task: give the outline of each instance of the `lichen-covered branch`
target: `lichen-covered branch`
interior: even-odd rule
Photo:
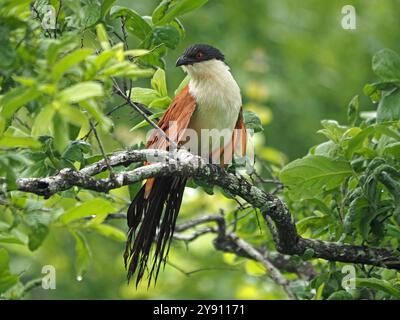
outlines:
[[[176,175],[196,178],[213,185],[219,186],[233,195],[239,196],[253,206],[260,209],[265,219],[271,218],[274,226],[274,239],[277,249],[281,253],[291,255],[303,255],[307,249],[312,249],[313,257],[349,263],[358,263],[378,266],[400,270],[400,262],[399,253],[385,248],[373,248],[301,238],[298,234],[292,217],[287,207],[278,196],[268,193],[253,185],[243,177],[237,174],[229,173],[221,167],[207,163],[200,158],[182,150],[173,153],[157,150],[133,150],[114,154],[107,159],[111,167],[120,166],[127,166],[132,163],[145,161],[152,157],[152,164],[140,167],[136,169],[116,174],[108,179],[96,179],[92,177],[108,168],[105,160],[100,161],[81,170],[65,169],[53,176],[44,178],[23,178],[17,180],[18,190],[32,193],[49,197],[58,192],[63,191],[75,186],[99,192],[105,192],[152,177]]]
[[[235,232],[226,232],[226,227],[224,218],[220,215],[205,215],[179,223],[175,228],[174,238],[181,241],[190,242],[203,235],[213,233],[218,235],[214,242],[214,247],[218,250],[246,258],[255,260],[254,257],[250,256],[231,241],[231,236]],[[286,255],[276,252],[269,251],[264,248],[253,248],[262,254],[264,258],[268,260],[278,269],[286,272],[295,273],[305,279],[310,279],[314,277],[316,273],[312,265],[306,261],[293,261],[290,255]],[[126,219],[127,215],[124,213],[116,213],[107,215],[107,219]],[[217,222],[217,228],[213,226],[198,227],[204,224],[207,224]],[[190,233],[186,234],[182,232],[189,231],[190,229]],[[192,231],[195,227],[196,229]]]
[[[282,286],[290,299],[296,299],[290,287],[289,281],[285,279],[277,267],[263,254],[253,246],[239,237],[235,234],[227,230],[223,216],[219,215],[208,215],[185,222],[177,225],[175,231],[180,232],[197,226],[204,223],[212,222],[216,222],[218,228],[207,227],[209,228],[202,228],[187,236],[179,234],[175,234],[174,237],[180,240],[191,241],[195,239],[199,236],[209,232],[217,233],[217,237],[214,241],[214,245],[216,249],[226,252],[230,252],[259,262],[268,270],[268,274],[278,285]]]

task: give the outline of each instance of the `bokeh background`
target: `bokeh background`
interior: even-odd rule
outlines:
[[[166,67],[168,85],[171,96],[184,76],[181,70],[174,67],[175,61],[187,45],[194,43],[209,43],[221,49],[226,54],[227,61],[242,89],[245,107],[256,112],[262,119],[265,129],[257,138],[257,145],[270,161],[283,162],[305,155],[310,147],[323,140],[317,133],[322,119],[346,120],[347,105],[354,95],[359,94],[362,111],[373,110],[373,106],[363,94],[363,85],[375,79],[371,70],[371,56],[381,48],[390,48],[400,53],[400,0],[325,1],[319,0],[210,0],[205,6],[183,17],[182,21],[186,29],[186,38],[175,51],[169,51]],[[94,235],[88,237],[92,250],[92,264],[87,274],[78,282],[74,268],[74,242],[65,230],[53,228],[43,246],[37,252],[20,251],[12,263],[18,266],[26,279],[39,275],[44,264],[55,265],[57,272],[57,290],[33,289],[28,297],[35,299],[134,299],[140,298],[155,299],[271,299],[283,297],[283,293],[250,263],[234,259],[229,255],[218,252],[212,246],[212,236],[204,236],[188,245],[175,241],[171,250],[169,263],[161,274],[156,287],[127,285],[122,255],[125,245]],[[200,191],[189,189],[179,219],[215,212],[220,206],[233,207],[232,203],[221,195],[210,196]],[[122,109],[113,116],[117,124],[116,133],[130,141],[137,142],[144,137],[130,135],[129,130],[135,120],[130,110]],[[130,7],[142,14],[150,14],[157,4],[158,0],[119,0],[116,4]],[[355,6],[357,15],[356,30],[345,30],[341,27],[342,7],[348,4]],[[125,230],[125,222],[112,220],[112,223]],[[106,147],[111,151],[115,146],[106,143]],[[149,86],[147,80],[141,86]]]

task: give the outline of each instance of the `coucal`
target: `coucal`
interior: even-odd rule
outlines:
[[[238,145],[243,156],[246,148],[246,133],[242,113],[242,102],[240,88],[233,77],[222,53],[217,49],[209,45],[201,44],[189,46],[175,64],[180,67],[191,77],[189,83],[174,99],[158,123],[159,128],[170,138],[166,139],[157,129],[152,134],[147,143],[147,148],[169,150],[170,144],[168,140],[173,141],[181,147],[185,145],[188,131],[195,132],[199,138],[198,150],[189,150],[222,165],[231,160]],[[165,264],[174,230],[176,221],[181,204],[187,178],[178,176],[149,178],[131,203],[127,212],[128,238],[124,255],[125,265],[128,270],[128,281],[136,271],[136,286],[139,283],[147,268],[149,275],[149,285],[153,277],[156,282],[161,265]],[[223,132],[224,139],[228,135],[227,143],[211,143],[208,136],[202,138],[202,132],[216,132]],[[148,267],[148,262],[150,255],[152,260]]]

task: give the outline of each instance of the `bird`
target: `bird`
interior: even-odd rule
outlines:
[[[229,68],[224,56],[219,49],[207,44],[195,44],[188,47],[176,62],[176,67],[180,67],[186,72],[190,79],[187,85],[177,94],[157,124],[164,134],[155,129],[146,143],[148,149],[169,150],[173,142],[181,147],[187,145],[192,145],[191,152],[199,155],[208,161],[224,166],[231,160],[235,151],[239,147],[239,153],[244,157],[246,150],[247,134],[243,117],[241,91]],[[127,212],[128,233],[124,258],[128,281],[136,273],[136,288],[144,276],[147,269],[148,275],[148,287],[152,280],[156,283],[161,266],[165,265],[183,197],[184,191],[188,178],[178,176],[152,178],[148,179],[132,200]],[[200,137],[200,143],[187,143],[184,139],[189,131]],[[203,139],[202,132],[224,132],[215,143],[209,136]]]

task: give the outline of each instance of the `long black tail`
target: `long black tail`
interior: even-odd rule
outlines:
[[[149,286],[153,277],[156,282],[161,265],[165,264],[174,230],[176,221],[181,204],[187,178],[177,177],[162,177],[155,180],[149,196],[145,199],[145,186],[140,190],[131,204],[128,210],[127,217],[129,230],[125,253],[124,252],[125,267],[128,268],[128,281],[137,270],[136,283],[136,287],[141,280],[147,267],[147,263],[154,243],[154,251],[152,261],[151,269],[149,269]]]

